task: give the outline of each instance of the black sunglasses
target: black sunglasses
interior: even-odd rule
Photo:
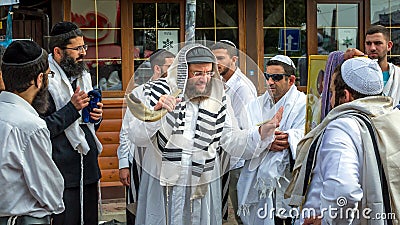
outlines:
[[[276,82],[282,80],[284,76],[286,76],[290,77],[290,75],[288,74],[269,74],[265,72],[264,75],[267,81],[271,78],[272,78],[272,80]]]

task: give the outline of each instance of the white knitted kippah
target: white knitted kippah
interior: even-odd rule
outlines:
[[[383,89],[383,76],[382,71],[379,65],[376,60],[372,60],[368,58],[364,57],[358,57],[347,60],[342,64],[341,71],[342,77],[345,83],[350,87],[356,91],[362,94],[369,95],[376,95],[381,93]]]
[[[269,60],[274,60],[282,62],[288,65],[293,67],[295,70],[296,68],[293,62],[288,56],[282,55],[277,55],[273,57]]]

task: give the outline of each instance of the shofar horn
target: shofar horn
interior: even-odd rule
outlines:
[[[159,120],[168,112],[167,110],[163,108],[159,110],[155,111],[148,108],[137,98],[131,93],[131,94],[125,96],[126,101],[129,109],[132,114],[138,119],[145,122],[154,122]],[[180,88],[173,93],[172,92],[172,96],[177,97],[181,92]]]

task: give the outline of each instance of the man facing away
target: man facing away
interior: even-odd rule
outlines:
[[[239,127],[243,129],[241,118],[242,110],[244,110],[246,104],[257,97],[257,92],[254,85],[241,71],[237,66],[238,60],[238,51],[233,42],[226,40],[222,40],[210,47],[217,59],[218,69],[219,72],[226,82],[227,90],[226,88],[226,93],[229,97],[236,118],[238,122]],[[239,178],[241,169],[245,161],[237,157],[231,157],[230,164],[229,197],[231,200],[234,211],[237,212],[238,208],[237,193],[237,182]],[[235,214],[235,218],[238,224],[242,224],[240,217]]]
[[[81,118],[81,111],[84,107],[88,106],[89,98],[87,93],[92,89],[92,84],[90,75],[87,71],[83,59],[86,54],[87,46],[84,42],[83,35],[80,29],[74,24],[70,22],[60,22],[54,25],[50,34],[49,46],[51,53],[48,58],[51,70],[55,72],[54,78],[49,78],[49,109],[42,115],[46,122],[50,132],[53,150],[53,159],[63,176],[65,183],[65,187],[63,197],[65,205],[65,211],[61,214],[53,216],[53,224],[71,224],[75,225],[81,223],[81,206],[83,203],[83,219],[85,224],[98,224],[98,182],[101,176],[98,161],[98,156],[102,150],[102,146],[95,134],[95,127],[98,127],[102,116],[102,103],[97,103],[98,107],[89,115],[97,123],[84,123]],[[81,193],[80,186],[83,186],[83,201],[80,200]],[[81,165],[83,168],[83,177],[81,174]]]
[[[289,57],[282,55],[276,55],[268,61],[265,75],[267,84],[268,84],[273,95],[273,100],[268,92],[250,102],[246,107],[248,122],[248,126],[253,126],[274,116],[276,109],[284,107],[282,118],[280,125],[275,132],[275,138],[268,150],[258,157],[246,161],[238,182],[239,214],[244,224],[252,225],[271,224],[291,224],[292,219],[288,213],[291,208],[288,204],[288,201],[283,199],[283,194],[288,184],[291,177],[291,167],[296,157],[296,152],[297,144],[304,135],[306,112],[306,98],[305,94],[297,90],[295,84],[295,67],[293,62]],[[286,213],[281,213],[277,210],[286,210]],[[271,208],[275,208],[275,211],[270,211]]]
[[[222,224],[221,203],[220,165],[226,162],[220,158],[221,151],[227,151],[230,155],[241,156],[246,159],[261,154],[268,146],[273,138],[274,129],[279,122],[283,109],[279,110],[274,118],[269,122],[248,130],[239,130],[231,106],[226,100],[223,84],[219,78],[215,57],[209,48],[196,44],[189,44],[180,50],[171,67],[165,80],[160,79],[154,83],[165,83],[167,91],[161,95],[158,101],[149,103],[156,110],[163,108],[169,111],[161,120],[154,122],[133,121],[135,126],[141,128],[141,132],[132,133],[131,138],[136,146],[148,146],[143,158],[142,173],[139,190],[136,224],[198,224],[205,225]],[[176,98],[168,93],[175,93],[177,89],[183,90],[182,98]],[[151,92],[158,92],[158,89],[152,89]]]
[[[400,68],[393,64],[388,62],[388,52],[393,48],[393,43],[390,39],[390,30],[380,25],[376,25],[372,26],[367,30],[365,38],[365,47],[366,55],[371,59],[377,59],[380,67],[383,73],[382,73],[384,85],[383,91],[383,95],[392,97],[394,106],[400,104]],[[344,55],[345,60],[359,55],[363,55],[365,54],[355,48],[351,48],[346,51]]]
[[[144,147],[135,148],[135,146],[128,137],[129,132],[138,132],[139,128],[130,126],[131,121],[135,119],[131,112],[128,109],[125,113],[122,124],[120,134],[120,144],[117,151],[119,162],[119,176],[122,184],[127,187],[127,208],[126,212],[127,220],[127,224],[134,224],[135,218],[133,212],[131,210],[135,211],[135,207],[131,208],[130,204],[134,205],[137,200],[137,194],[140,180],[141,168],[141,164],[140,160],[143,155]],[[167,76],[167,71],[174,59],[175,55],[172,53],[164,49],[159,49],[152,53],[149,60],[153,74],[150,80],[156,80]],[[143,84],[133,90],[135,96],[140,99],[144,98],[143,93],[146,84]]]
[[[64,209],[62,198],[64,183],[62,176],[51,157],[52,151],[50,139],[50,133],[46,126],[45,121],[41,119],[36,111],[41,112],[46,110],[48,79],[50,72],[46,51],[33,41],[13,41],[8,47],[3,58],[2,70],[5,86],[5,90],[0,93],[0,181],[0,225],[13,224],[50,224],[50,215],[61,213]]]
[[[393,112],[393,103],[391,97],[380,96],[384,88],[381,69],[376,61],[362,57],[349,59],[337,67],[333,75],[330,89],[332,93],[331,102],[332,109],[319,126],[310,131],[299,144],[298,155],[295,166],[294,178],[286,194],[291,194],[292,200],[291,204],[298,205],[304,204],[302,208],[307,210],[302,215],[305,224],[387,224],[387,220],[374,220],[378,214],[383,216],[387,207],[395,204],[389,201],[387,206],[384,198],[389,198],[389,194],[383,194],[386,188],[383,173],[388,178],[395,170],[386,170],[388,164],[391,160],[386,158],[383,151],[384,145],[374,146],[374,140],[384,144],[370,135],[376,132],[373,127],[367,127],[372,119],[382,118],[389,113]],[[386,124],[384,129],[391,127],[397,129],[398,125],[393,125]],[[388,130],[385,139],[388,140],[387,135],[399,134]],[[389,146],[390,151],[397,150],[396,146]],[[397,120],[389,123],[398,124]],[[369,215],[372,219],[365,217]],[[380,167],[385,168],[384,172]],[[398,137],[393,137],[398,141]]]

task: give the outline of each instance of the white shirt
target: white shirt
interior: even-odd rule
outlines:
[[[50,133],[46,126],[45,121],[40,118],[38,114],[30,104],[19,96],[9,92],[3,91],[0,95],[0,185],[0,216],[23,215],[27,215],[35,217],[43,217],[47,215],[61,213],[64,209],[63,198],[64,181],[51,156],[52,152],[52,147],[50,139]]]
[[[234,110],[234,114],[240,128],[242,129],[244,128],[243,123],[241,120],[242,111],[244,110],[247,103],[257,98],[257,92],[255,87],[253,83],[243,74],[239,68],[237,68],[234,73],[226,83],[229,89],[225,93],[230,97],[230,101],[233,109]],[[237,157],[231,156],[230,167],[232,169],[243,167],[244,163],[244,160]]]
[[[360,182],[361,177],[363,153],[361,135],[356,121],[351,118],[338,118],[330,123],[327,127],[321,142],[320,148],[317,154],[317,161],[313,172],[311,181],[303,208],[308,209],[315,209],[316,215],[321,215],[321,210],[323,213],[323,219],[322,224],[351,224],[353,220],[351,217],[346,218],[346,208],[357,208],[359,202],[363,196],[363,192]],[[342,206],[343,216],[340,216],[340,210],[328,210],[334,208],[341,209],[340,204],[345,204]],[[338,214],[337,218],[333,218],[329,214],[334,215],[334,212]],[[306,213],[304,216],[309,217]]]

